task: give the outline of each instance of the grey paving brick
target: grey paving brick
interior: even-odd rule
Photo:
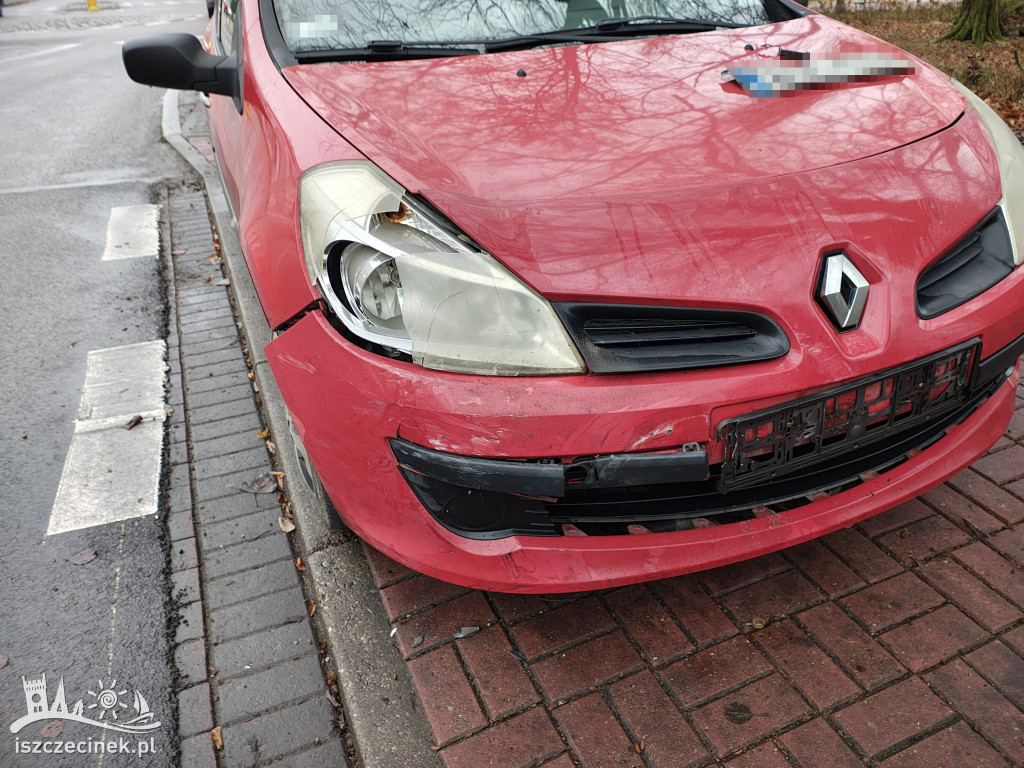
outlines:
[[[345,768],[348,764],[343,743],[339,737],[313,748],[290,756],[278,762],[273,763],[273,768]]]
[[[194,428],[199,425],[221,420],[232,417],[255,414],[256,407],[251,397],[250,398],[232,401],[199,408],[192,406],[189,412],[189,421],[190,427]]]
[[[186,641],[176,647],[174,653],[175,666],[179,674],[179,682],[183,687],[193,685],[204,681],[208,678],[206,649],[204,641],[200,639]]]
[[[169,477],[169,487],[175,488],[180,487],[188,487],[190,483],[190,468],[186,465],[175,465],[171,470]]]
[[[239,443],[246,446],[258,444],[260,438],[256,436],[263,428],[263,424],[259,419],[255,406],[253,406],[252,412],[241,416],[233,416],[227,419],[220,419],[216,421],[193,425],[193,442],[197,443],[228,437],[245,437],[249,440],[248,444]],[[214,456],[218,454],[228,454],[233,452],[227,451],[214,451],[206,456]],[[204,449],[211,446],[205,445]],[[218,446],[214,445],[214,450]]]
[[[248,378],[247,370],[238,370],[218,375],[205,374],[202,368],[190,374],[187,389],[189,394],[216,389],[237,384],[244,384],[249,385],[252,380]]]
[[[238,472],[200,480],[196,484],[196,498],[200,501],[206,501],[230,495],[239,492],[242,485],[251,481],[265,473],[268,469],[246,469]],[[201,515],[200,520],[204,520]]]
[[[270,533],[281,533],[277,521],[278,514],[273,510],[262,510],[251,514],[221,522],[202,525],[199,537],[199,546],[204,552],[209,550],[226,547],[252,541],[257,538]]]
[[[321,693],[326,689],[320,666],[316,657],[305,657],[276,666],[254,674],[218,685],[218,697],[217,706],[218,722],[229,723]],[[266,727],[266,721],[262,724],[267,733],[278,729]]]
[[[316,652],[312,634],[306,620],[271,628],[248,636],[212,646],[210,653],[213,666],[218,670],[218,680],[222,681],[249,674],[251,670],[258,670],[300,656],[304,656]]]
[[[170,552],[171,566],[172,572],[184,571],[190,569],[195,569],[198,565],[196,546],[195,538],[189,538],[176,541],[172,543]]]
[[[193,308],[214,302],[228,304],[228,297],[224,287],[216,286],[210,291],[192,290],[197,285],[194,281],[178,288],[178,311],[183,316]],[[209,285],[199,278],[199,285]]]
[[[178,695],[178,728],[180,736],[187,737],[210,731],[213,726],[209,684],[204,682],[198,685],[180,691]]]
[[[242,604],[212,610],[210,614],[210,635],[218,643],[282,624],[306,620],[306,606],[301,589],[296,586],[285,591],[264,595]]]
[[[172,542],[191,537],[194,535],[193,517],[190,506],[190,508],[169,513],[167,520],[169,535]]]
[[[199,638],[204,636],[204,631],[202,611],[202,604],[199,602],[193,602],[178,609],[178,613],[181,617],[181,621],[176,630],[175,643],[179,644],[189,640]]]
[[[187,463],[189,460],[187,445],[184,441],[169,445],[168,461],[171,466]]]
[[[191,489],[186,484],[185,486],[171,487],[168,492],[168,507],[171,514],[181,511],[190,511],[192,507]]]
[[[225,327],[229,327],[237,329],[237,324],[233,312],[228,308],[224,308],[211,313],[206,317],[195,315],[188,318],[180,318],[181,332],[184,334]]]
[[[334,711],[322,695],[304,702],[252,720],[223,728],[222,733],[225,749],[224,765],[230,768],[241,768],[253,765],[257,759],[261,761],[272,760],[279,755],[294,752],[300,748],[331,739],[336,732],[330,721]],[[312,763],[300,762],[296,765],[312,766]],[[345,766],[344,761],[335,766]],[[281,764],[272,763],[275,767]],[[303,752],[303,756],[311,753]]]
[[[198,297],[221,297],[224,287],[215,285],[216,279],[208,283],[203,282],[197,285],[192,283],[180,287],[177,292],[179,304],[183,304],[196,303],[197,299],[202,300]],[[194,260],[192,264],[198,264]]]
[[[190,329],[188,332],[183,333],[182,346],[186,348],[200,343],[204,343],[212,341],[221,341],[227,339],[237,342],[239,337],[237,327],[233,325],[227,325],[216,328],[201,330]]]
[[[186,375],[189,371],[189,363],[191,359],[195,355],[227,349],[233,349],[240,357],[241,354],[237,335],[206,340],[193,343],[189,341],[187,334],[182,347],[182,358],[185,364]]]
[[[246,376],[248,369],[243,356],[240,353],[237,358],[231,359],[224,362],[211,364],[189,368],[189,374],[194,382],[198,378],[210,378],[227,374],[232,374]]]
[[[186,377],[193,368],[211,364],[220,363],[234,359],[240,359],[241,355],[240,350],[236,347],[232,348],[220,349],[211,352],[197,353],[190,354],[183,358]]]
[[[196,462],[194,466],[195,477],[198,481],[247,470],[251,470],[258,475],[271,470],[272,464],[270,456],[265,446],[258,442],[247,450],[202,459]]]
[[[181,765],[190,768],[218,768],[211,738],[209,733],[204,733],[182,740],[180,744]]]
[[[222,404],[238,400],[247,400],[251,402],[254,392],[251,381],[246,380],[215,389],[196,393],[189,392],[186,398],[190,409]]]
[[[286,558],[291,560],[292,552],[285,534],[278,529],[276,532],[251,541],[227,547],[212,549],[204,553],[203,572],[205,578],[214,579],[254,568]]]
[[[187,430],[183,421],[180,423],[170,423],[168,429],[168,440],[171,445],[178,443],[183,443],[187,441]]]
[[[194,437],[193,452],[197,460],[202,460],[253,448],[262,448],[266,454],[265,442],[256,435],[263,429],[256,414],[253,413],[243,418],[247,429],[240,432],[236,431],[222,436],[206,440],[196,441]]]
[[[283,590],[299,584],[295,566],[290,557],[248,570],[218,578],[211,578],[204,584],[207,608],[212,610]]]
[[[207,501],[200,502],[196,511],[196,516],[203,526],[209,525],[243,515],[251,514],[255,512],[268,510],[274,512],[274,518],[278,515],[279,507],[276,494],[260,495],[245,493],[236,493],[231,495]]]
[[[187,323],[196,318],[207,319],[217,312],[224,312],[231,313],[231,307],[225,296],[208,296],[201,299],[197,298],[190,303],[179,305],[180,331],[183,336],[187,335]]]
[[[198,568],[192,568],[187,570],[181,570],[171,574],[172,588],[172,597],[177,603],[182,604],[193,602],[201,599],[199,572]]]

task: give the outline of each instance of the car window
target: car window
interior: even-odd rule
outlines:
[[[370,41],[400,41],[408,43],[482,41],[591,27],[604,19],[652,16],[706,20],[748,26],[768,23],[777,19],[770,18],[764,3],[759,0],[274,0],[279,23],[287,45],[294,52],[364,47]]]

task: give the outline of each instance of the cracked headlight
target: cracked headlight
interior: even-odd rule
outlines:
[[[340,321],[356,336],[384,347],[409,354],[415,363],[434,369],[466,373],[508,376],[583,373],[583,363],[551,305],[441,216],[407,194],[403,188],[368,161],[328,163],[308,170],[300,179],[300,214],[303,245],[310,277]]]
[[[1009,232],[1014,256],[1014,265],[1020,265],[1024,260],[1024,147],[1000,116],[968,88],[954,79],[950,81],[961,91],[982,118],[991,137],[998,160],[1002,187],[1002,197],[999,204],[1003,211]]]

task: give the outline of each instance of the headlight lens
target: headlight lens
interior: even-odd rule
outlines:
[[[968,88],[954,79],[950,80],[962,92],[981,117],[991,136],[998,159],[1002,186],[1002,198],[999,204],[1004,213],[1013,249],[1015,265],[1020,265],[1024,259],[1024,147],[1000,116]]]
[[[415,363],[434,369],[488,375],[533,375],[583,373],[583,362],[550,304],[444,219],[406,194],[404,189],[370,162],[327,163],[307,171],[300,180],[300,217],[303,244],[309,274],[338,318],[352,333],[371,342],[410,354]]]

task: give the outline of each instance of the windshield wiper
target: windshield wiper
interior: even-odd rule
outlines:
[[[655,30],[663,32],[682,31],[700,31],[718,28],[743,28],[746,24],[709,19],[652,16],[648,15],[631,17],[611,18],[600,21],[593,27],[599,32],[613,31],[621,34],[635,32],[643,33],[649,30]]]
[[[627,18],[614,18],[602,20],[592,27],[528,34],[484,43],[484,50],[488,53],[522,49],[554,43],[583,43],[595,41],[608,42],[631,39],[638,36],[704,32],[720,28],[741,28],[749,25],[706,19],[697,19],[651,16],[639,16]]]
[[[333,62],[344,61],[389,61],[409,59],[440,58],[481,54],[481,50],[477,48],[454,47],[457,44],[435,43],[410,43],[399,41],[387,41],[375,40],[367,42],[364,48],[325,49],[301,51],[295,53],[295,58],[301,63]]]

